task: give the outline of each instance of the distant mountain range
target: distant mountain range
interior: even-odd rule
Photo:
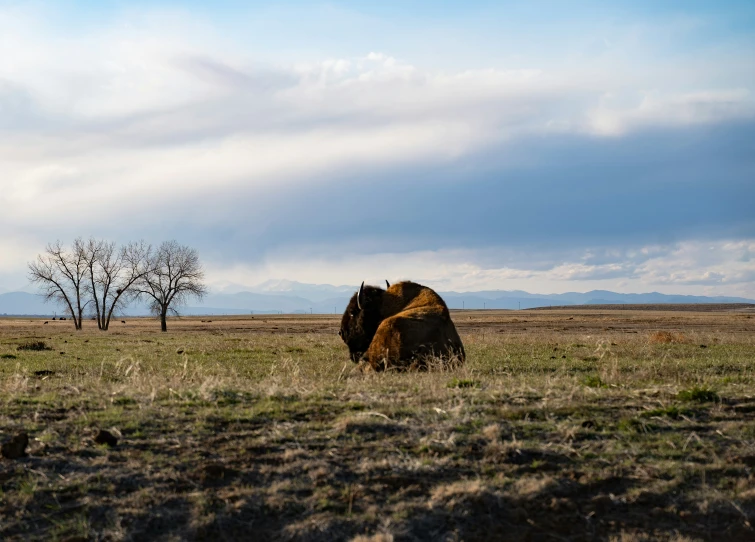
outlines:
[[[225,285],[222,293],[211,293],[205,297],[202,303],[181,308],[181,313],[187,315],[219,315],[279,313],[307,313],[324,314],[342,313],[355,290],[355,286],[335,286],[324,284],[307,284],[285,280],[267,281],[246,291],[241,285]],[[700,296],[668,295],[659,293],[625,294],[602,290],[596,290],[584,293],[572,292],[561,294],[533,294],[523,291],[488,290],[472,292],[439,292],[451,309],[522,309],[552,306],[596,304],[669,304],[708,303],[755,303],[753,299],[719,296],[714,297]],[[0,294],[0,315],[35,315],[51,317],[55,314],[64,315],[62,307],[44,303],[41,296],[24,292],[10,292]],[[122,315],[133,316],[148,314],[147,306],[143,304],[134,304],[123,311]]]

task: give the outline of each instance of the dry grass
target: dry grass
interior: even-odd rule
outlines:
[[[0,538],[10,540],[272,539],[289,540],[585,540],[752,540],[755,496],[755,319],[736,313],[601,312],[591,311],[454,312],[468,355],[468,364],[454,369],[404,374],[363,373],[351,363],[336,334],[336,317],[290,317],[187,319],[171,322],[169,334],[161,334],[152,320],[132,320],[107,334],[87,329],[77,333],[64,323],[0,319],[0,441],[23,429],[32,439],[29,458],[0,461]],[[92,438],[103,428],[120,437],[115,448],[95,444]],[[53,350],[18,350],[19,345],[43,341]],[[653,340],[659,330],[685,340]]]
[[[666,331],[658,331],[650,334],[649,343],[656,344],[681,344],[689,341],[688,340],[683,333],[674,333]]]

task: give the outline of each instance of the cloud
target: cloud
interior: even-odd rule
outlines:
[[[755,98],[747,88],[720,91],[714,90],[690,93],[666,94],[657,91],[642,93],[639,103],[623,108],[619,105],[611,105],[615,98],[610,94],[603,95],[600,104],[588,114],[588,131],[600,135],[616,136],[645,127],[662,126],[687,126],[751,118],[755,117]]]
[[[743,285],[755,292],[755,269],[750,260],[751,256],[755,251],[755,240],[746,240],[715,242],[689,242],[679,243],[667,257],[648,261],[641,266],[641,271],[648,279],[659,284],[718,286]]]
[[[747,269],[725,271],[716,262],[729,259],[724,250],[710,263],[696,256],[676,254],[675,258],[691,258],[689,272],[660,265],[680,243],[748,239],[755,235],[753,170],[755,114],[752,77],[747,69],[753,44],[738,42],[670,54],[658,28],[614,24],[579,39],[580,52],[558,43],[561,33],[544,45],[550,53],[500,57],[483,48],[471,56],[443,41],[429,57],[395,40],[393,50],[369,46],[356,53],[290,53],[284,57],[248,39],[249,30],[208,17],[169,9],[120,11],[94,23],[56,24],[56,10],[19,4],[0,7],[0,52],[0,86],[0,228],[24,234],[25,243],[42,248],[50,239],[92,235],[121,239],[177,237],[197,246],[220,276],[224,269],[261,269],[265,261],[322,261],[323,278],[329,261],[343,255],[381,267],[379,254],[393,262],[396,277],[418,254],[416,272],[440,284],[493,284],[495,280],[573,282],[652,278],[655,284],[729,285],[746,283]],[[509,33],[502,40],[510,49],[533,40]],[[430,37],[439,29],[421,26],[410,31]],[[672,28],[674,37],[690,32],[689,24]],[[434,263],[437,272],[419,265],[424,257]],[[340,13],[347,20],[366,25],[353,15]],[[270,267],[266,273],[283,272],[287,267]],[[440,66],[416,59],[437,58]]]
[[[226,90],[235,90],[252,93],[268,92],[288,87],[296,84],[297,80],[294,74],[289,71],[260,68],[249,70],[234,67],[208,56],[188,55],[184,56],[176,56],[172,61],[176,66],[199,80]]]
[[[638,246],[616,252],[612,262],[599,265],[587,265],[580,262],[588,252],[602,251],[605,247],[593,247],[581,254],[575,251],[528,254],[500,247],[477,250],[462,249],[395,253],[350,254],[321,256],[278,253],[269,255],[257,265],[240,264],[211,267],[209,272],[216,284],[231,283],[252,285],[272,276],[283,276],[304,282],[340,284],[359,283],[362,279],[374,284],[405,279],[419,280],[441,290],[470,291],[490,289],[521,290],[543,293],[596,289],[611,289],[627,292],[644,292],[662,289],[668,293],[691,294],[755,296],[755,277],[751,266],[741,260],[742,253],[753,250],[754,240],[732,242],[728,241],[707,242],[687,241],[664,246]],[[501,265],[490,264],[500,252],[507,253],[503,258],[513,263]],[[636,254],[647,254],[648,258],[637,260]]]

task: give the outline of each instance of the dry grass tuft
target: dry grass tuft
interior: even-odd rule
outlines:
[[[470,497],[474,497],[478,496],[485,491],[485,487],[479,479],[477,480],[464,480],[437,486],[432,490],[430,502],[428,504],[431,508],[438,506],[446,506],[453,507],[453,505]]]
[[[501,436],[502,429],[500,424],[495,423],[486,426],[483,428],[482,433],[492,444],[498,442]]]
[[[651,333],[648,341],[652,344],[682,344],[688,342],[686,336],[682,333],[674,333],[666,331],[658,331]]]

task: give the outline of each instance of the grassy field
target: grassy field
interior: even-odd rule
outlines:
[[[71,322],[0,318],[0,442],[24,430],[30,438],[27,458],[0,460],[0,539],[7,540],[579,540],[755,540],[755,314],[746,312],[570,311],[461,311],[452,313],[468,353],[467,365],[449,372],[378,374],[356,371],[338,337],[336,316],[280,316],[171,320],[166,334],[153,319],[131,319],[104,333],[90,327],[74,332]],[[100,428],[119,437],[115,447],[93,442]]]

